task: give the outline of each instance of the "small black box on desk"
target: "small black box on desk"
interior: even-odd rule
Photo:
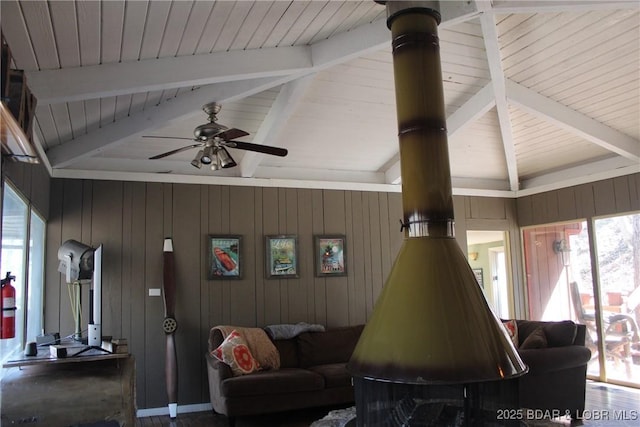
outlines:
[[[61,345],[50,345],[49,347],[50,351],[50,355],[53,357],[60,358],[66,358],[67,356],[67,348]]]

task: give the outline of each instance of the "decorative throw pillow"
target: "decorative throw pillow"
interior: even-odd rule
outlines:
[[[573,345],[577,332],[577,326],[573,321],[565,320],[566,321],[548,322],[543,326],[544,328],[549,347],[559,347]]]
[[[522,349],[535,349],[546,348],[548,347],[547,338],[543,327],[538,327],[524,340],[522,344],[519,348]]]
[[[211,355],[222,362],[229,365],[234,375],[246,375],[259,369],[259,365],[251,353],[246,342],[236,330],[233,330],[217,348],[211,351]]]
[[[508,333],[509,336],[514,346],[517,348],[519,343],[518,336],[518,332],[517,323],[515,319],[510,319],[512,320],[502,320],[502,323]]]

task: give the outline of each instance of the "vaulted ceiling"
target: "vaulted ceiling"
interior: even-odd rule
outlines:
[[[2,31],[12,51],[16,68],[27,70],[27,82],[38,101],[35,130],[39,152],[53,177],[391,191],[401,191],[390,36],[384,6],[371,1],[2,1],[0,13]],[[636,1],[562,1],[442,1],[440,30],[442,66],[454,194],[514,197],[640,171],[640,3]],[[164,136],[191,138],[195,127],[208,121],[201,107],[212,101],[222,104],[218,123],[250,132],[242,141],[288,148],[289,156],[282,158],[230,148],[238,167],[216,171],[191,167],[195,149],[152,161],[149,157],[193,143],[186,140],[147,137]]]

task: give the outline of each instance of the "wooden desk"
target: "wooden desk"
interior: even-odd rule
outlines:
[[[22,351],[14,353],[3,365],[2,368],[20,367],[34,365],[50,364],[79,363],[94,361],[126,358],[130,356],[129,354],[115,354],[107,353],[97,349],[90,349],[85,351],[87,346],[75,344],[64,345],[67,350],[68,356],[64,358],[58,358],[52,357],[48,346],[38,347],[37,356],[25,356]],[[84,352],[78,355],[82,351]]]
[[[1,387],[1,425],[25,424],[36,427],[60,427],[114,420],[121,426],[135,426],[135,365],[134,358],[128,354],[108,354],[93,349],[80,356],[55,359],[48,356],[49,348],[39,349],[38,355],[31,357],[17,357],[3,364],[3,375]]]

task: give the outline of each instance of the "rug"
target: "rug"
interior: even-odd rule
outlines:
[[[326,416],[312,423],[309,427],[348,427],[355,426],[356,412],[355,406],[349,408],[334,410],[330,411]],[[520,425],[524,427],[559,427],[565,425],[570,425],[570,420],[550,420],[522,420]]]
[[[580,425],[586,427],[609,427],[638,426],[638,412],[629,412],[628,419],[622,419],[614,420],[605,416],[604,410],[602,415],[589,415],[587,419],[583,419],[576,424],[572,424],[570,419],[566,418],[562,418],[551,420],[524,420],[519,424],[523,427],[567,427],[573,425]],[[310,427],[350,427],[355,426],[356,414],[355,407],[328,412],[330,413],[323,418],[312,423]]]
[[[521,426],[532,427],[568,427],[577,425],[585,427],[636,427],[640,422],[640,391],[596,382],[588,381],[586,393],[586,409],[581,420],[573,423],[567,416],[550,420],[534,412],[532,417],[523,416]],[[310,427],[352,427],[355,423],[356,412],[354,407],[331,411],[327,416],[312,423]],[[527,415],[532,413],[523,412]],[[347,425],[351,420],[351,424]]]
[[[330,411],[326,416],[319,420],[313,422],[310,427],[346,427],[350,420],[355,420],[356,416],[356,410],[355,406],[349,408],[334,410]]]

